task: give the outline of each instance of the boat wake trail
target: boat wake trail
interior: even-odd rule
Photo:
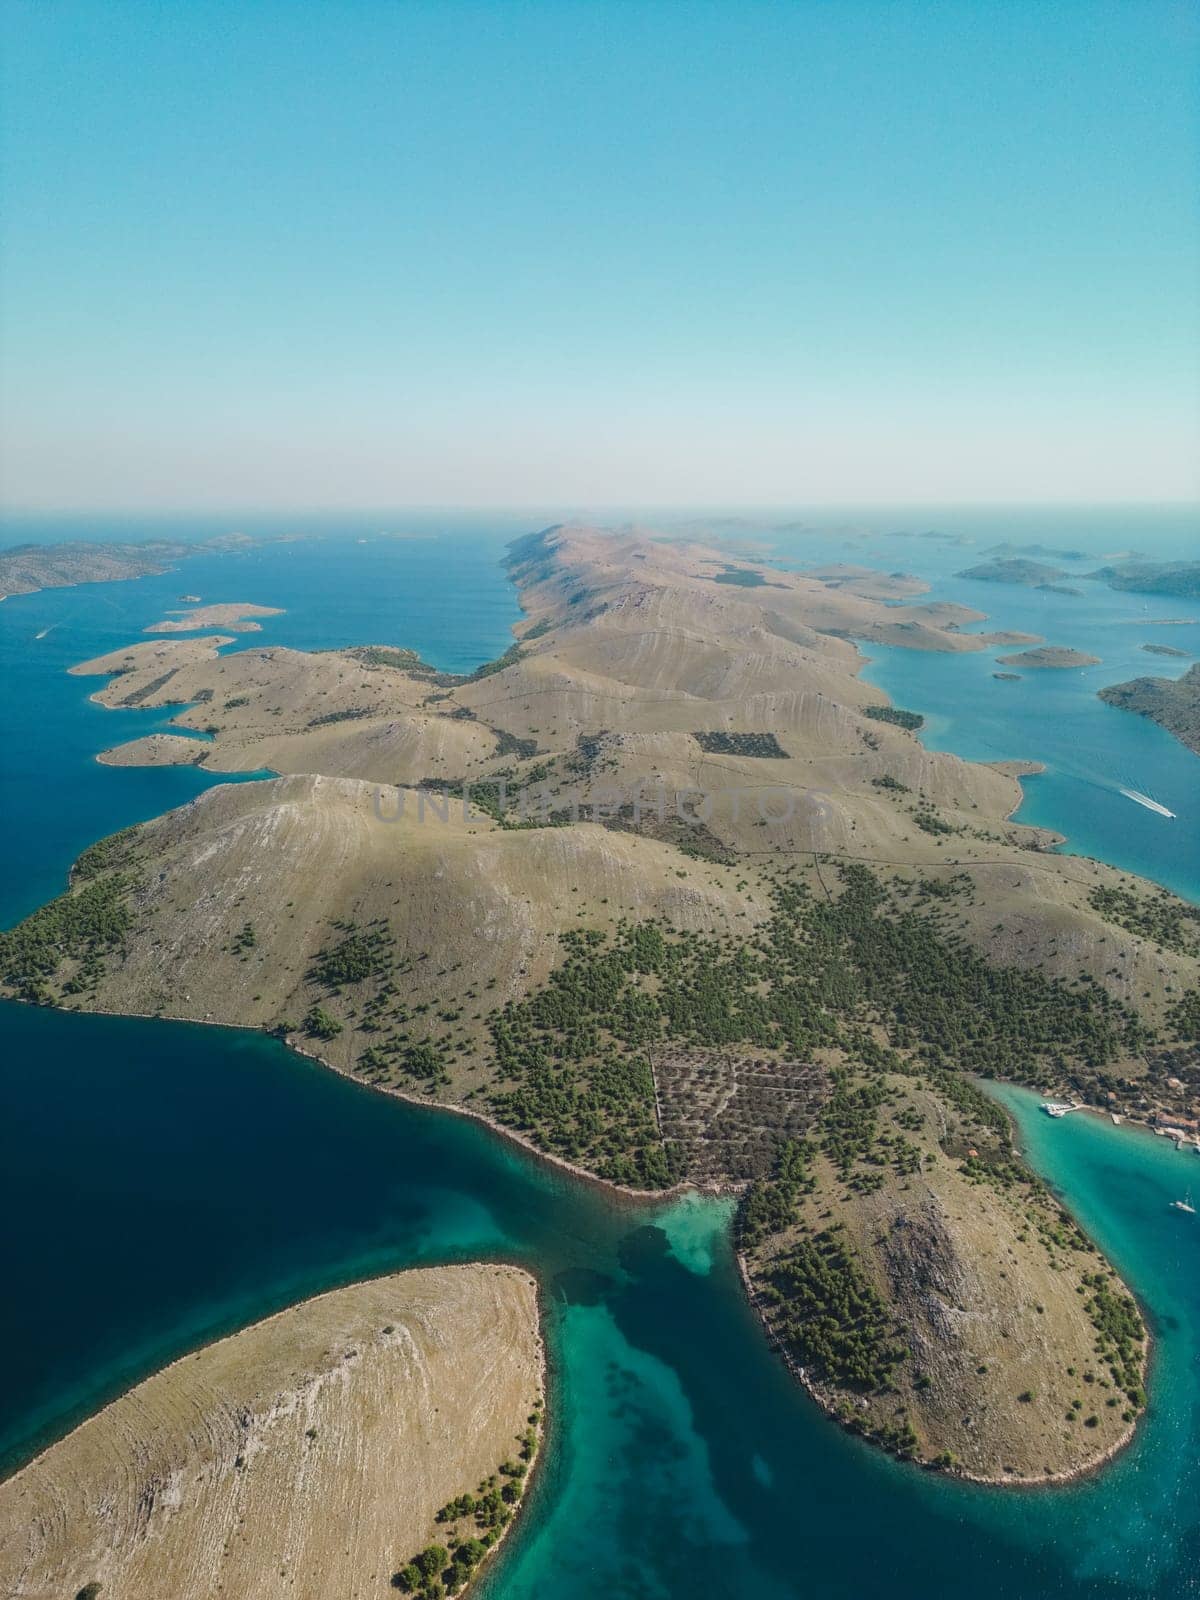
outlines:
[[[1123,796],[1168,819],[1174,819],[1178,815],[1150,797],[1136,790],[1119,786],[1119,791]]]
[[[1094,769],[1090,770],[1077,762],[1065,761],[1060,758],[1054,762],[1059,772],[1089,786],[1110,794],[1117,793],[1165,819],[1176,819],[1178,815],[1153,797],[1134,787],[1131,781],[1123,782],[1103,775]]]

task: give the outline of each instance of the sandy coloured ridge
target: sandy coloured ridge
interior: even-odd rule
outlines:
[[[255,618],[282,615],[282,609],[241,602],[212,604],[178,612],[144,629],[144,633],[187,633],[211,627],[226,627],[238,632],[261,631],[261,625]]]
[[[94,1416],[0,1487],[0,1590],[8,1600],[69,1600],[90,1583],[100,1583],[100,1600],[256,1600],[266,1595],[308,1600],[347,1600],[390,1593],[390,1575],[434,1539],[437,1508],[476,1486],[512,1455],[542,1386],[542,1358],[535,1285],[528,1275],[511,1267],[479,1264],[410,1271],[318,1296],[173,1363]]]

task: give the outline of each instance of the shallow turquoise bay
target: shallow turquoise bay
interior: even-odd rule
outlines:
[[[383,1099],[257,1036],[196,1026],[58,1014],[0,1005],[0,1181],[7,1316],[0,1323],[0,1453],[11,1464],[171,1356],[315,1290],[407,1264],[488,1256],[526,1263],[541,1282],[552,1362],[551,1449],[519,1529],[484,1585],[489,1597],[627,1597],[961,1595],[977,1600],[1200,1594],[1200,1229],[1167,1203],[1200,1178],[1200,1161],[1148,1136],[1079,1115],[1051,1123],[1022,1092],[1004,1090],[1032,1158],[1142,1295],[1156,1338],[1149,1413],[1132,1448],[1096,1477],[1063,1489],[988,1492],[901,1467],[841,1433],[818,1414],[767,1350],[738,1289],[725,1203],[696,1199],[644,1207],[616,1200],[537,1161],[472,1122]],[[105,713],[86,702],[95,682],[63,677],[65,664],[132,638],[180,591],[289,606],[248,642],[413,644],[441,665],[466,666],[502,650],[516,608],[496,566],[496,530],[484,524],[446,539],[349,547],[332,593],[316,553],[202,559],[163,579],[58,592],[0,604],[0,643],[8,682],[21,686],[5,703],[6,915],[11,918],[60,887],[69,859],[95,836],[184,800],[208,779],[194,772],[125,772],[94,766],[93,751],[163,722],[163,713]],[[912,679],[903,702],[924,711]]]

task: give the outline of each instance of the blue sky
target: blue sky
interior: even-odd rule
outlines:
[[[1176,3],[795,0],[791,3],[412,3],[408,1],[8,0],[4,14],[3,401],[5,498],[13,507],[320,507],[419,504],[738,504],[1187,499],[1196,495],[1198,292],[1196,10]]]

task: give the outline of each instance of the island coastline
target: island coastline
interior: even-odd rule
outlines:
[[[561,600],[552,600],[549,610],[537,600],[538,584],[547,581],[540,577],[534,580],[532,608],[528,603],[530,588],[528,579],[523,586],[523,602],[527,608],[525,618],[518,628],[518,642],[497,665],[495,669],[485,670],[464,679],[445,681],[440,684],[434,679],[431,687],[430,669],[423,669],[425,676],[414,676],[406,663],[393,667],[388,652],[375,652],[381,659],[377,663],[370,651],[360,651],[359,655],[366,658],[357,663],[363,669],[354,681],[344,692],[344,703],[355,715],[343,717],[338,709],[318,719],[321,726],[303,737],[309,742],[296,745],[298,750],[323,748],[327,753],[319,758],[324,762],[333,750],[353,750],[361,730],[374,736],[375,714],[368,709],[361,715],[355,701],[385,690],[391,702],[390,719],[395,726],[402,727],[409,723],[426,731],[435,730],[440,737],[454,725],[454,736],[462,749],[472,749],[471,743],[463,743],[464,738],[475,741],[473,748],[481,754],[484,748],[478,742],[482,732],[489,739],[497,739],[497,749],[504,749],[506,741],[520,746],[518,760],[535,764],[542,759],[539,730],[518,720],[514,727],[511,712],[505,711],[506,722],[500,722],[496,707],[511,706],[513,700],[498,700],[493,693],[494,686],[505,681],[504,673],[516,673],[518,685],[523,674],[526,678],[540,651],[530,651],[530,641],[539,640],[547,634],[554,640],[557,626],[555,607],[562,604]],[[660,1182],[649,1188],[612,1175],[589,1170],[578,1162],[565,1157],[562,1151],[538,1142],[518,1127],[508,1125],[491,1111],[463,1103],[457,1096],[451,1099],[442,1096],[420,1095],[409,1090],[396,1081],[371,1081],[367,1079],[364,1086],[378,1089],[427,1108],[460,1110],[486,1124],[531,1152],[544,1156],[555,1164],[580,1176],[585,1176],[592,1182],[598,1182],[611,1192],[618,1192],[633,1202],[659,1201],[692,1188],[705,1192],[744,1195],[752,1181],[750,1175],[732,1173],[728,1178],[710,1182],[703,1174],[685,1173],[670,1182]],[[324,663],[318,658],[309,658],[298,652],[260,651],[241,652],[229,657],[216,657],[216,651],[207,648],[192,663],[185,663],[187,670],[202,675],[192,679],[180,673],[180,684],[170,684],[171,699],[178,695],[185,705],[194,699],[193,688],[204,687],[203,675],[217,669],[233,673],[231,686],[237,688],[239,694],[248,692],[249,701],[253,702],[254,684],[244,676],[246,671],[267,673],[262,682],[267,686],[265,691],[278,699],[279,690],[275,685],[286,680],[278,678],[280,669],[285,672],[326,673],[326,664],[345,677],[348,661],[354,658],[355,652],[343,652]],[[859,759],[867,761],[869,770],[888,772],[884,762],[900,762],[899,771],[908,772],[905,765],[920,759],[922,772],[936,770],[954,778],[954,782],[965,781],[970,774],[970,782],[981,782],[985,768],[960,762],[955,758],[924,751],[913,739],[908,724],[901,719],[910,713],[896,713],[894,717],[889,710],[882,733],[869,732],[869,722],[860,738],[866,752]],[[802,578],[795,582],[794,590],[806,610],[815,606],[818,619],[823,626],[811,633],[814,665],[819,674],[821,659],[832,652],[840,673],[846,674],[845,683],[857,682],[863,659],[859,653],[845,654],[837,638],[841,631],[836,619],[828,616],[829,605],[845,606],[852,601],[859,604],[855,597],[846,595],[845,586],[837,582],[831,591]],[[751,863],[757,855],[768,858],[773,853],[800,859],[807,856],[819,879],[821,860],[828,861],[836,871],[838,861],[846,862],[857,855],[868,860],[875,859],[870,852],[856,852],[833,840],[827,841],[822,849],[820,841],[778,840],[770,851],[764,853],[755,848],[759,842],[751,835],[732,836],[729,831],[730,823],[722,817],[717,822],[721,842],[720,849],[733,851],[730,861]],[[1058,836],[1047,836],[1046,831],[1030,830],[1018,825],[1011,839],[995,841],[1014,853],[989,864],[975,848],[963,854],[961,846],[953,859],[935,860],[928,846],[918,846],[915,856],[909,855],[910,866],[916,866],[924,857],[928,857],[925,870],[935,867],[969,871],[987,865],[1002,868],[1007,865],[1015,870],[1019,882],[1022,871],[1034,864],[1026,854],[1022,862],[1021,850],[1045,849],[1046,842],[1052,842]],[[620,849],[634,851],[629,859],[656,863],[655,870],[664,872],[662,893],[666,893],[666,879],[672,876],[684,878],[695,875],[698,869],[694,861],[686,870],[680,868],[672,873],[667,871],[671,856],[662,853],[668,846],[650,839],[638,845],[639,834],[610,833],[606,836],[611,843],[601,843],[605,838],[603,831],[597,833],[591,824],[592,831],[585,827],[578,835],[580,849],[584,851],[581,861],[600,849],[602,855],[616,846],[621,839],[628,839],[628,846],[621,844]],[[140,674],[137,666],[127,667],[123,673],[124,682],[117,678],[96,693],[95,698],[102,704],[118,705],[131,681],[134,685],[133,695],[139,696],[136,703],[148,702],[152,704],[162,700],[162,689],[156,681],[163,676],[157,667]],[[350,805],[361,809],[364,797],[353,779],[342,779],[330,790],[327,779],[305,780],[300,788],[296,788],[297,778],[278,780],[284,787],[281,793],[292,791],[305,804],[325,793],[339,806]],[[1038,769],[1038,763],[1006,762],[991,764],[992,781],[1011,785],[1004,800],[1000,802],[999,791],[990,797],[988,805],[1009,818],[1024,799],[1017,779]],[[722,765],[731,771],[752,770],[748,764],[772,753],[761,744],[767,736],[754,733],[737,733],[730,735],[722,733],[721,738],[733,754],[725,757]],[[341,1047],[330,1052],[309,1041],[301,1042],[303,1036],[293,1028],[288,1028],[286,1041],[291,1048],[359,1082],[364,1082],[362,1071],[353,1070]],[[139,1010],[138,1014],[163,1017],[176,1015],[182,1020],[205,1020],[220,1025],[233,1025],[255,1027],[268,1032],[280,1032],[265,1020],[216,1016],[201,1017],[193,1010],[190,1014],[167,1005],[152,1011]],[[729,895],[730,881],[736,870],[732,865],[707,867],[702,865],[700,872],[701,882],[694,891],[691,887],[685,892],[687,896],[716,894]],[[659,581],[664,585],[664,593],[669,595],[673,584],[678,581],[669,574],[674,570],[681,570],[682,586],[686,589],[690,573],[689,562],[698,561],[702,565],[707,558],[704,554],[695,555],[688,549],[673,551],[668,558],[658,557],[660,561],[665,561],[666,570]],[[214,809],[214,820],[229,801],[220,799],[223,787],[209,791],[180,815],[180,823],[190,827],[196,824],[203,825],[203,813]],[[482,833],[478,836],[495,841],[497,847],[503,838],[509,840],[514,848],[517,842],[504,819],[485,816],[481,819]],[[108,673],[130,659],[129,652],[113,652],[110,658],[81,664],[76,670]],[[587,553],[585,560],[592,560],[591,550],[596,550],[596,560],[603,565],[605,548],[588,533],[580,537],[580,545]],[[239,758],[244,764],[252,761],[259,768],[269,763],[262,760],[263,746],[252,741],[244,746],[245,754]],[[746,604],[743,593],[754,595],[755,591],[743,585],[734,585],[735,597],[727,601],[723,596],[717,604],[724,609],[731,605],[740,607]],[[683,752],[682,734],[673,731],[659,737],[662,750]],[[724,917],[740,914],[736,909],[743,902],[737,898],[725,900],[726,910],[719,912],[720,900],[712,901],[712,914]],[[593,612],[600,601],[600,615],[604,609],[603,597],[608,579],[601,578],[599,586],[592,591]],[[874,710],[865,702],[879,694],[863,683],[856,692],[861,695],[868,715],[874,715]],[[930,815],[917,806],[913,812],[919,827],[936,835],[940,823],[934,828],[925,828],[925,818]],[[206,757],[212,755],[220,756],[223,735],[218,728],[215,744],[204,747]],[[962,648],[961,637],[951,633],[942,636],[948,641],[945,647],[953,651]],[[213,713],[202,703],[197,712],[185,711],[182,718],[207,717]],[[522,741],[528,739],[531,746],[535,743],[530,735],[538,736],[538,754],[526,754]],[[817,728],[821,727],[821,718],[828,716],[820,707],[822,696],[818,693],[815,711]],[[243,795],[242,800],[253,809],[263,804],[258,795]],[[983,1477],[981,1481],[1012,1482],[1012,1474]],[[712,758],[700,758],[691,770],[698,775],[710,762]],[[774,606],[781,603],[776,595],[755,598],[754,604],[761,604],[764,599]],[[101,1004],[99,1009],[116,1009],[128,1014],[131,1009],[128,1003],[113,1007]],[[539,956],[536,973],[548,973],[551,969],[544,964],[545,958]],[[796,734],[789,734],[781,725],[781,733],[786,742],[794,745]],[[1121,1441],[1106,1440],[1103,1447],[1105,1452],[1112,1448],[1120,1448]],[[960,1468],[956,1465],[952,1470],[965,1476],[970,1474],[970,1466],[964,1465]],[[905,784],[889,780],[892,790],[904,792]],[[1057,1474],[1051,1473],[1049,1479],[1039,1475],[1031,1482],[1054,1481]],[[398,710],[393,684],[401,687],[400,707]],[[919,648],[929,648],[932,640],[922,636]],[[1060,881],[1067,881],[1069,874],[1065,878],[1060,869],[1055,869],[1054,874]],[[887,753],[885,757],[880,745],[880,739],[887,739]],[[574,830],[568,828],[562,838],[564,845]],[[149,684],[149,692],[143,693],[138,686],[144,682]],[[1086,890],[1086,878],[1076,878],[1076,882]],[[154,825],[150,825],[150,834],[142,830],[143,838],[153,836]],[[554,830],[545,836],[547,845],[555,836]],[[709,725],[719,724],[720,718],[708,713],[713,718]],[[496,725],[483,723],[485,715],[494,720]],[[1072,1476],[1079,1469],[1072,1467],[1064,1476]],[[800,648],[806,648],[809,635],[802,635],[804,642]],[[581,749],[583,740],[593,736],[580,733]],[[317,682],[329,682],[329,678],[317,676]],[[894,720],[898,726],[893,730],[887,725]],[[537,835],[530,835],[530,845],[536,842]],[[549,583],[555,581],[551,566]],[[702,742],[701,735],[687,735]],[[702,714],[688,710],[689,717]],[[261,786],[252,784],[249,789],[258,790]],[[673,891],[670,897],[678,900],[678,894]],[[119,686],[115,695],[112,691],[114,684]],[[302,754],[301,759],[306,761],[311,758]],[[567,549],[574,550],[568,539]],[[625,580],[618,577],[615,581],[619,584]],[[326,726],[330,729],[329,735],[323,731]],[[868,623],[867,628],[875,627],[875,623]],[[823,637],[828,643],[817,643]],[[916,841],[910,839],[910,850]],[[702,571],[696,575],[703,581]],[[451,709],[443,709],[448,701]],[[538,546],[526,546],[536,551]],[[340,762],[344,759],[337,755],[336,760]],[[871,800],[870,804],[874,807],[878,803]],[[796,725],[807,727],[807,722]],[[828,598],[832,592],[836,599]],[[1023,841],[1018,848],[1017,839]],[[862,602],[869,606],[874,602]],[[485,766],[485,778],[489,769]],[[905,859],[902,851],[899,859]],[[377,676],[382,671],[385,677]],[[1049,871],[1049,857],[1046,864]]]

